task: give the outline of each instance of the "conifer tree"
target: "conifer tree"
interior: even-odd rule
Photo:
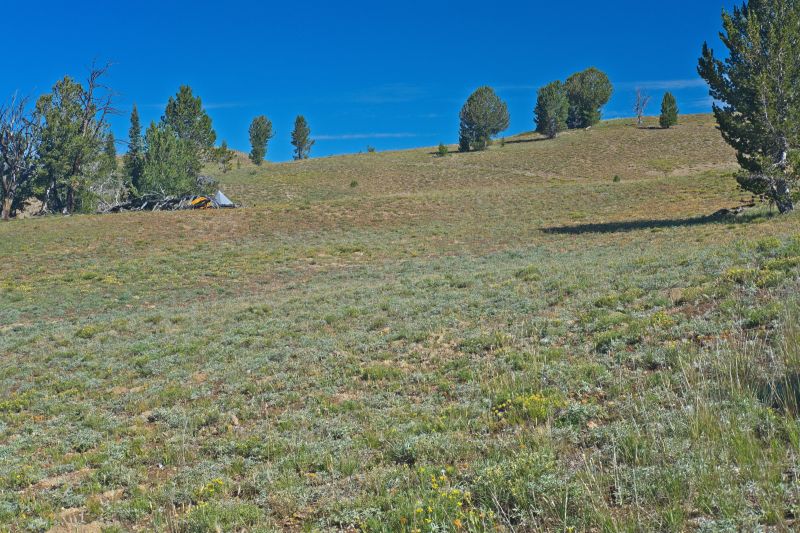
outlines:
[[[178,196],[193,193],[197,187],[197,178],[202,164],[197,157],[197,147],[192,141],[180,138],[169,125],[153,123],[146,130],[145,139],[145,153],[142,179],[139,194],[174,195]]]
[[[261,165],[266,157],[268,142],[273,137],[272,124],[270,120],[265,116],[261,115],[253,119],[249,129],[249,134],[251,146],[251,151],[249,155],[252,162],[257,165]]]
[[[140,120],[137,107],[134,105],[131,115],[129,133],[128,150],[123,159],[123,163],[124,173],[128,188],[135,194],[141,186],[144,160],[144,141],[142,135]]]
[[[315,141],[310,138],[310,129],[304,116],[300,115],[296,117],[294,128],[291,135],[292,139],[291,143],[294,147],[294,160],[300,160],[307,159],[309,156],[311,148]]]
[[[40,169],[35,186],[37,195],[42,203],[42,211],[68,213],[91,209],[93,202],[90,186],[98,177],[98,171],[102,169],[103,150],[108,130],[107,116],[113,112],[111,92],[103,86],[101,80],[109,67],[92,67],[85,85],[67,76],[56,82],[49,94],[42,95],[37,101],[34,113],[34,120],[41,125],[41,143],[38,150]]]
[[[224,173],[229,172],[232,168],[232,163],[235,155],[233,151],[229,149],[227,142],[223,140],[219,148],[217,148],[217,153],[216,160],[220,170]]]
[[[567,79],[564,85],[569,102],[569,111],[567,123],[569,128],[586,128],[597,124],[601,117],[601,109],[609,100],[613,91],[613,87],[607,75],[596,68],[592,67],[581,72],[574,74]]]
[[[670,92],[666,92],[664,95],[661,106],[661,112],[659,120],[659,123],[662,128],[666,129],[678,124],[678,115],[679,111],[675,97]]]
[[[190,142],[195,148],[200,159],[204,161],[210,161],[213,157],[214,146],[216,139],[216,134],[213,129],[211,119],[204,109],[200,97],[194,97],[191,87],[185,85],[180,87],[178,93],[173,97],[169,98],[164,115],[161,120],[162,124],[169,126],[179,139]]]
[[[460,115],[459,150],[463,151],[476,150],[483,150],[489,145],[492,137],[508,128],[510,120],[506,103],[499,98],[491,87],[484,86],[477,89],[468,99],[462,108]]]
[[[116,142],[113,133],[109,131],[106,137],[103,153],[104,157],[104,171],[107,173],[114,173],[117,169],[117,161]]]
[[[536,131],[541,134],[551,139],[556,137],[559,133],[567,129],[567,122],[569,110],[569,102],[564,84],[559,81],[555,81],[539,89],[538,93],[536,106],[534,111],[536,124]]]
[[[705,42],[697,71],[710,87],[710,94],[716,102],[713,108],[723,138],[736,150],[738,161],[744,171],[736,178],[744,189],[769,198],[783,214],[794,209],[792,195],[800,175],[800,52],[800,0],[750,0],[731,12],[723,12],[723,31],[719,36],[729,52],[724,60],[718,58]]]

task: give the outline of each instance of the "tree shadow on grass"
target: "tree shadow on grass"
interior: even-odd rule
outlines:
[[[553,140],[546,137],[537,137],[535,138],[506,140],[504,144],[515,144],[524,143],[541,142],[551,140]]]
[[[505,141],[494,139],[491,146],[502,147],[503,144],[513,144],[537,142],[551,140],[545,137],[537,137],[539,138],[525,139],[505,140]],[[448,148],[447,155],[461,154],[480,153],[488,150],[471,150],[464,152],[461,151],[457,148],[452,150]],[[441,156],[437,149],[427,153],[430,155],[437,156]]]
[[[748,223],[760,218],[767,219],[774,217],[774,213],[752,212],[738,215],[716,214],[696,217],[669,219],[644,219],[615,222],[582,224],[571,226],[546,227],[541,230],[545,233],[553,234],[576,235],[591,233],[620,233],[641,230],[687,227],[710,224],[735,224]]]

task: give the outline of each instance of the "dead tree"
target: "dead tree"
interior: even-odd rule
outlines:
[[[9,220],[14,210],[18,191],[23,190],[32,182],[38,168],[38,158],[37,153],[40,136],[40,132],[36,123],[30,119],[26,111],[27,99],[14,96],[8,104],[0,107],[0,190],[2,198],[2,208],[0,216],[4,220]]]
[[[641,88],[636,88],[636,98],[634,107],[634,111],[637,118],[637,127],[642,127],[643,122],[643,118],[645,114],[646,109],[651,97],[644,92]]]

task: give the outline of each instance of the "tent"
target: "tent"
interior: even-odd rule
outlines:
[[[198,195],[194,195],[179,197],[170,196],[166,197],[160,197],[152,195],[139,198],[135,198],[126,202],[105,207],[100,209],[100,212],[105,213],[128,211],[151,211],[197,209],[233,208],[238,207],[231,200],[220,191],[218,191],[212,196]]]
[[[218,190],[212,199],[216,206],[222,208],[232,208],[236,206],[231,200],[220,191]]]

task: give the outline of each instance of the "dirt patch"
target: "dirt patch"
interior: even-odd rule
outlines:
[[[110,524],[99,521],[95,521],[85,524],[71,521],[81,515],[82,511],[78,509],[81,513],[75,515],[70,518],[64,519],[64,522],[48,530],[48,533],[101,533],[104,527],[106,527]],[[67,511],[74,511],[73,508]]]
[[[31,486],[32,489],[39,490],[47,490],[62,486],[71,483],[75,483],[90,473],[91,469],[87,468],[83,468],[78,470],[56,476],[48,477],[43,479]]]

